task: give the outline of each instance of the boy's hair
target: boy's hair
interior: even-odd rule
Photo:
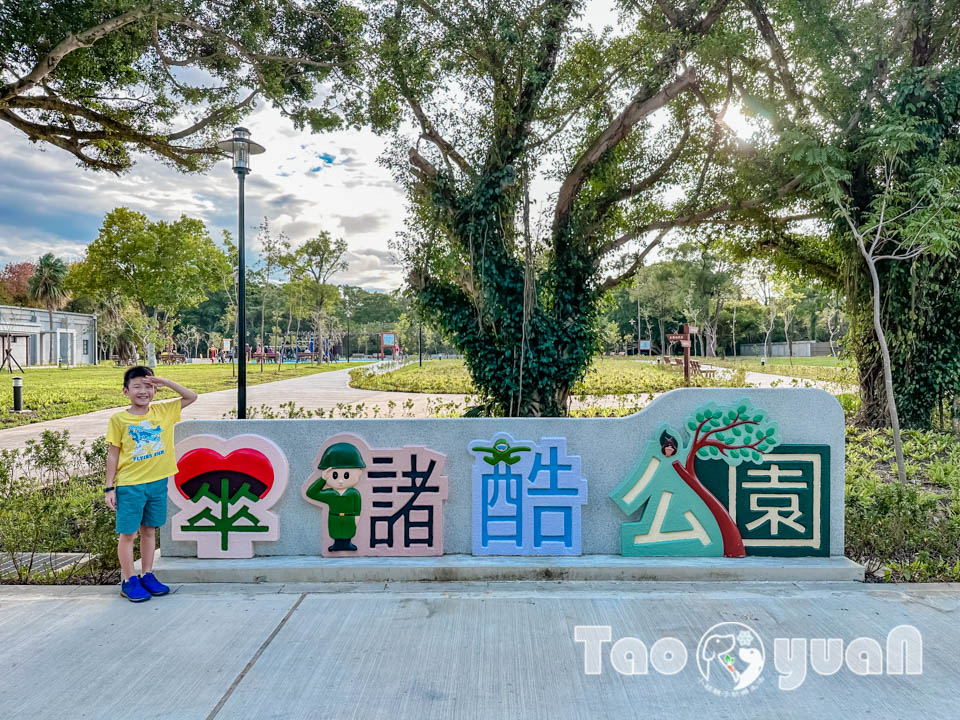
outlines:
[[[130,368],[125,372],[123,382],[123,388],[129,388],[129,382],[133,379],[155,375],[152,369],[146,366],[139,365]]]

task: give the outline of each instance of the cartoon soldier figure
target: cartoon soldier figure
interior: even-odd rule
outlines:
[[[328,518],[329,533],[334,542],[327,550],[331,551],[356,551],[357,547],[350,541],[356,534],[356,519],[361,511],[361,494],[355,487],[365,474],[365,464],[358,450],[353,444],[346,442],[332,444],[324,451],[319,466],[321,477],[313,483],[305,493],[308,499],[327,504],[329,509]]]

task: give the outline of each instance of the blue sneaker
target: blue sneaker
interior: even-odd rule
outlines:
[[[132,576],[127,580],[122,582],[121,587],[121,594],[132,602],[143,602],[151,599],[151,595],[142,585],[139,576]]]
[[[168,594],[170,591],[170,587],[158,581],[154,574],[151,572],[140,576],[140,582],[143,588],[152,596],[160,596]]]

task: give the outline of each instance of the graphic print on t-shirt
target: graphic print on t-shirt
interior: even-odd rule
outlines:
[[[164,454],[162,439],[162,427],[153,427],[153,423],[148,419],[136,425],[129,425],[127,429],[129,434],[136,444],[132,454],[132,461],[136,462],[159,456]]]

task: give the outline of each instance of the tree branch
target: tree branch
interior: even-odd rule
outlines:
[[[669,220],[664,220],[648,223],[638,228],[604,244],[596,255],[600,258],[645,233],[655,230],[669,230],[674,228],[695,226],[709,222],[713,222],[712,218],[719,214],[731,211],[757,208],[769,202],[770,198],[756,198],[740,202],[727,202],[697,213],[691,213]],[[798,176],[777,190],[776,194],[778,198],[782,197],[791,192],[800,184],[802,178]]]
[[[599,201],[600,206],[608,206],[630,198],[648,189],[661,180],[669,171],[678,159],[690,137],[690,128],[685,127],[682,136],[668,157],[652,172],[642,179],[612,194],[606,199]]]
[[[780,83],[786,93],[787,99],[796,104],[801,113],[806,114],[802,96],[797,87],[796,81],[789,68],[789,64],[784,50],[766,13],[757,0],[742,0],[755,18],[759,31],[770,52],[779,77]]]
[[[440,135],[435,126],[426,115],[418,101],[414,98],[412,92],[405,85],[400,90],[421,126],[422,132],[422,137],[429,141],[439,149],[445,160],[449,157],[468,177],[475,177],[476,172],[465,158],[457,151],[455,147]]]
[[[527,128],[537,103],[553,74],[564,33],[564,28],[573,10],[575,0],[550,0],[545,11],[551,15],[543,30],[543,39],[539,48],[539,58],[528,74],[513,108],[512,119],[497,134],[497,141],[492,145],[491,152],[485,163],[486,167],[502,166],[513,163],[524,149],[528,134]],[[554,8],[551,14],[550,4]]]
[[[96,41],[125,26],[136,22],[157,12],[156,3],[150,2],[141,7],[131,10],[101,23],[77,34],[70,34],[53,48],[49,53],[40,58],[29,73],[17,81],[6,85],[0,92],[0,104],[33,88],[48,75],[55,70],[64,57],[79,49],[92,46]]]
[[[636,255],[633,262],[627,269],[618,275],[609,277],[601,285],[599,291],[602,294],[616,287],[629,278],[636,274],[642,265],[645,258],[654,248],[658,246],[669,231],[663,229],[643,250]]]
[[[205,118],[190,126],[167,136],[169,140],[178,140],[196,133],[212,123],[217,122],[232,113],[236,112],[252,103],[259,93],[259,89],[256,89],[244,99],[238,103],[228,108],[223,108],[210,114]]]
[[[632,130],[636,123],[694,85],[696,81],[692,70],[688,70],[655,94],[652,89],[645,87],[608,127],[598,135],[577,161],[560,188],[554,218],[554,235],[567,222],[578,194],[590,173],[606,152],[621,142]],[[660,64],[665,64],[670,57],[661,58]]]

